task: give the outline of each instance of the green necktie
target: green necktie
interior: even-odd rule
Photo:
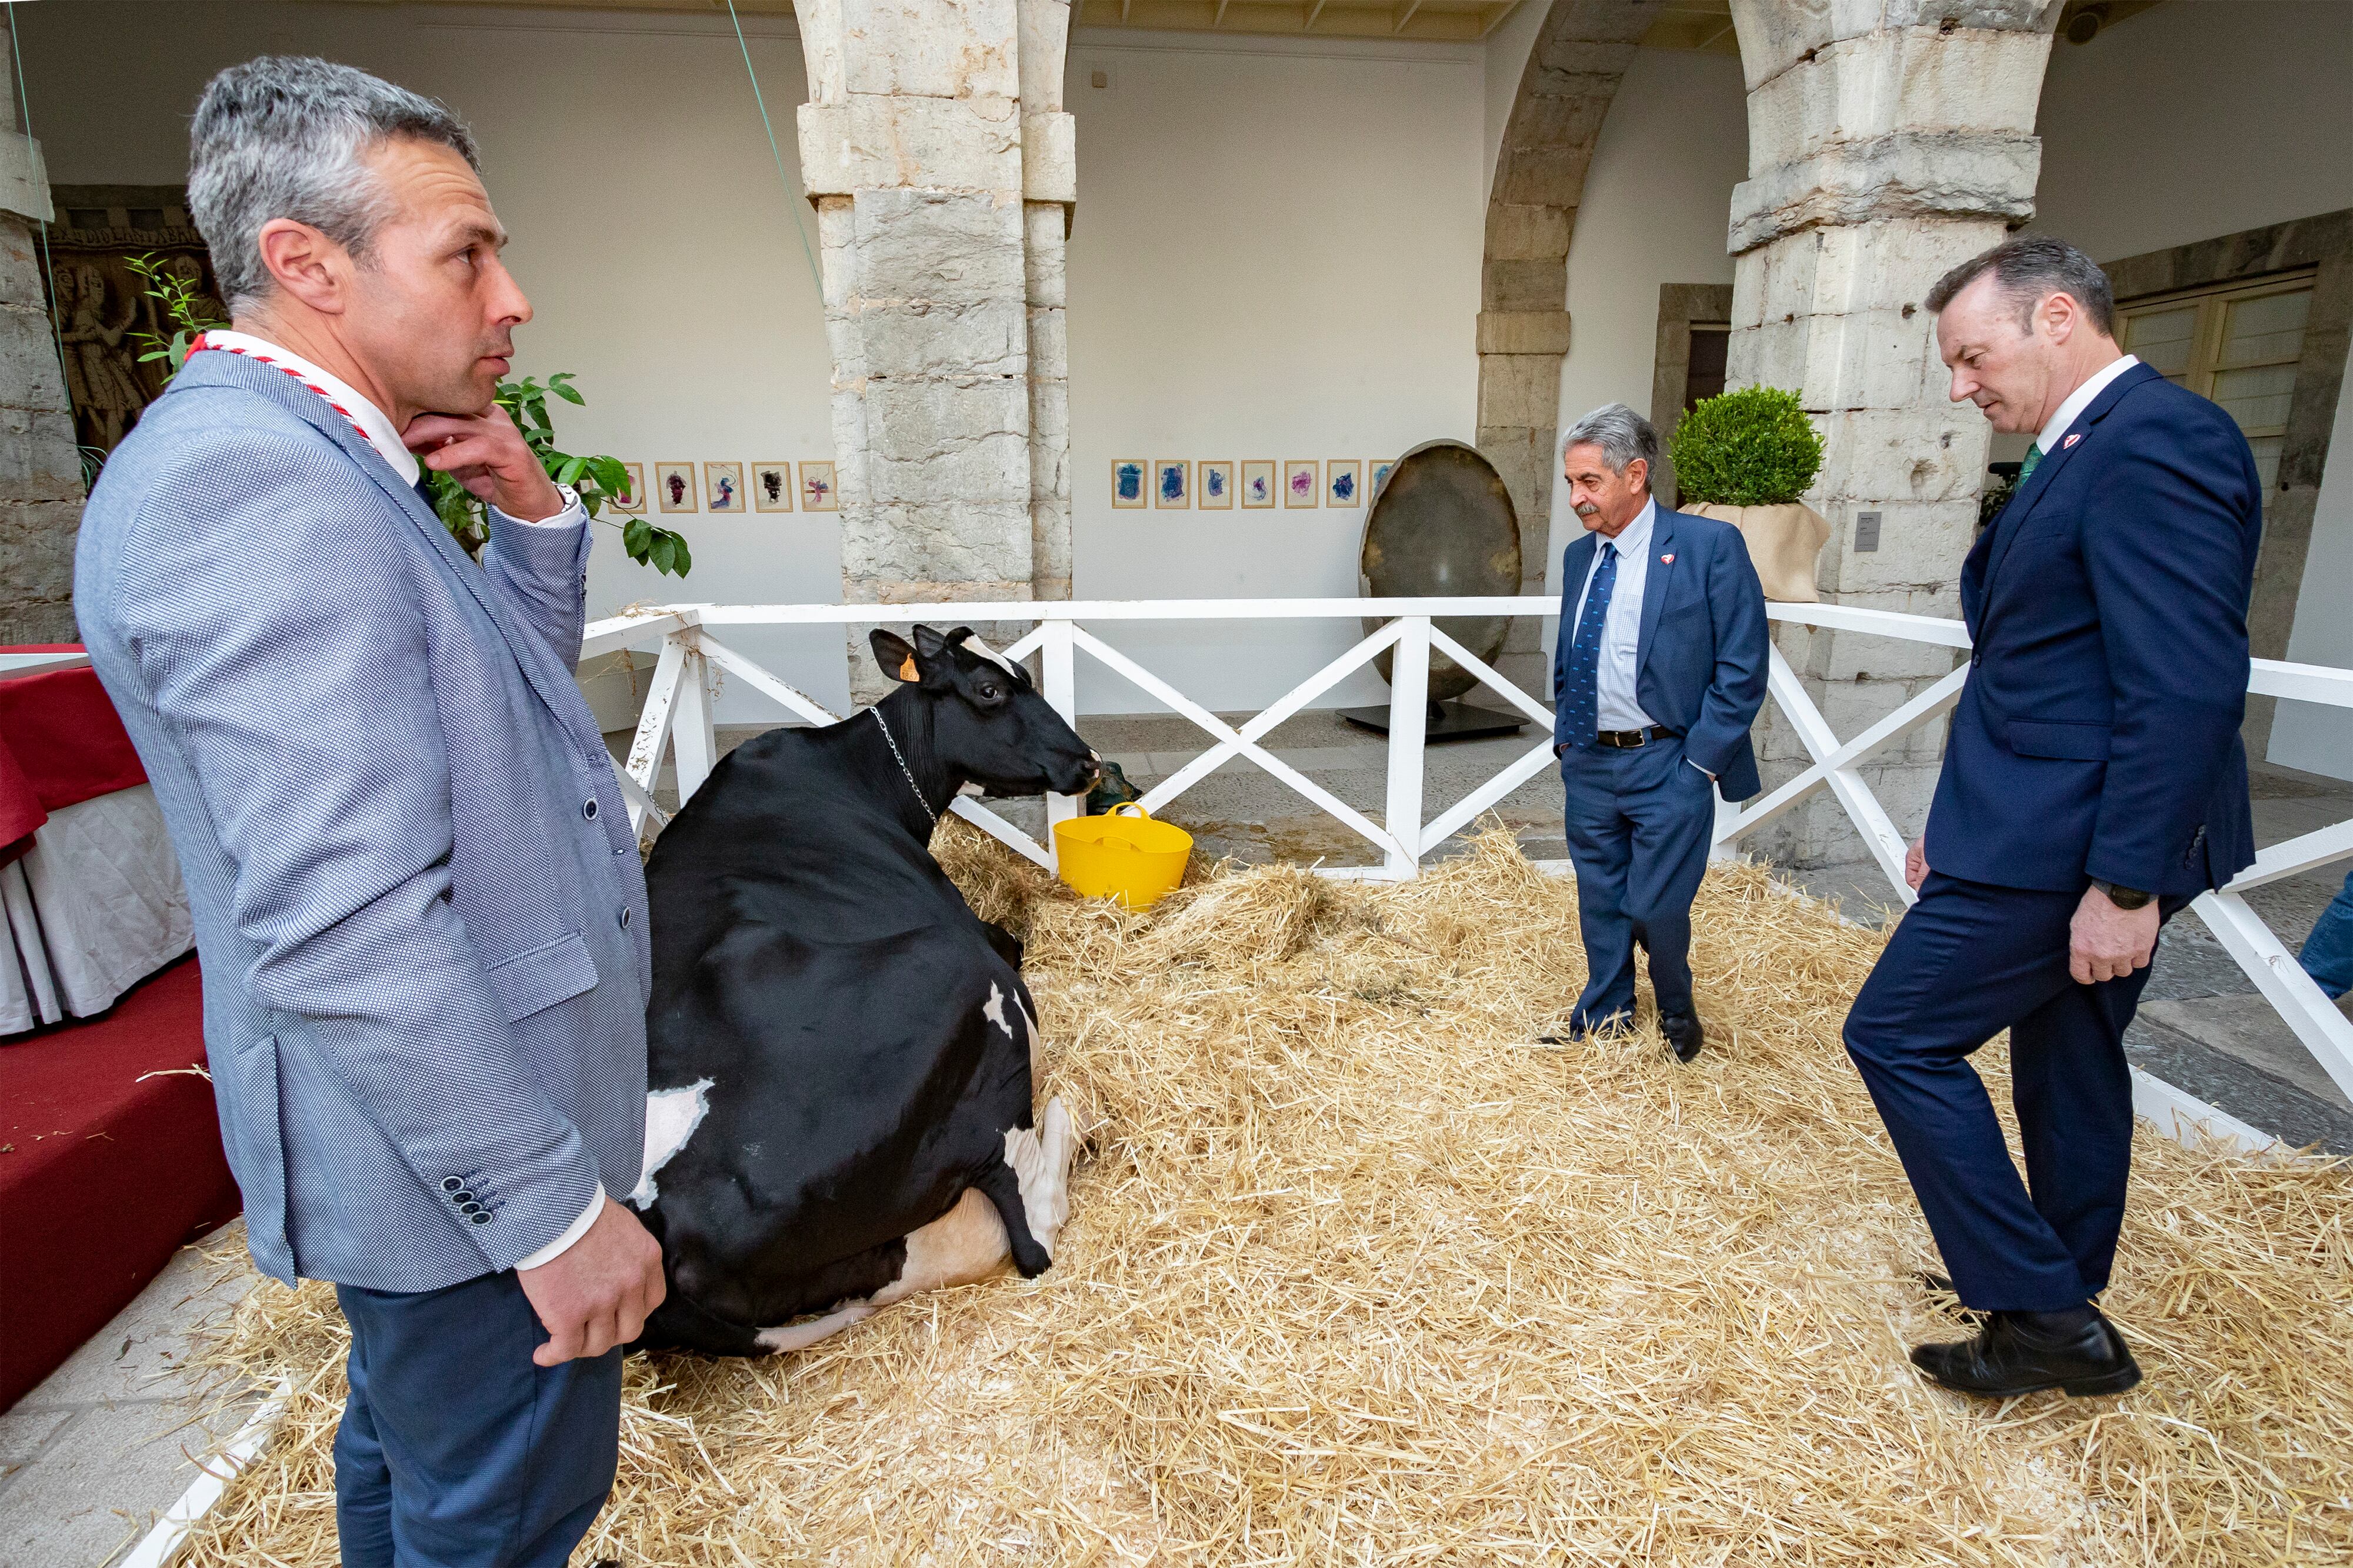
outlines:
[[[2031,479],[2036,468],[2043,458],[2044,453],[2038,442],[2031,444],[2023,458],[2019,476],[2019,483],[2022,484]]]

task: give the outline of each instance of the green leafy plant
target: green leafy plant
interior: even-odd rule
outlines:
[[[573,373],[558,373],[543,384],[534,377],[500,384],[496,395],[552,479],[575,488],[592,520],[627,489],[627,474],[620,461],[607,455],[577,456],[558,449],[546,404],[550,394],[576,405],[585,405],[585,397],[572,385]],[[144,331],[132,335],[144,348],[140,363],[167,361],[166,382],[184,365],[191,343],[201,332],[229,324],[207,319],[200,271],[150,254],[126,258],[126,265],[146,283],[144,291],[175,329],[170,337]],[[427,470],[428,489],[438,516],[463,547],[477,557],[489,539],[487,508],[451,476]],[[691,554],[684,537],[637,517],[602,520],[621,529],[625,551],[632,559],[682,578],[691,568]]]
[[[174,329],[169,338],[149,331],[133,331],[132,338],[145,350],[139,356],[140,363],[168,361],[167,380],[182,367],[193,340],[206,331],[228,326],[227,322],[213,319],[198,306],[211,302],[202,289],[201,272],[195,266],[174,267],[172,261],[150,254],[125,258],[124,264],[145,282],[144,294],[155,302]]]
[[[1670,443],[1676,481],[1686,500],[1737,506],[1781,505],[1797,501],[1816,478],[1822,460],[1824,445],[1792,392],[1757,385],[1731,391],[1696,404],[1679,423]]]
[[[627,473],[619,460],[606,455],[578,456],[558,449],[546,401],[551,395],[579,406],[586,399],[573,385],[573,373],[557,373],[543,384],[535,377],[501,384],[496,395],[552,479],[575,488],[592,520],[627,489]],[[450,475],[427,471],[433,503],[444,524],[470,552],[478,553],[488,538],[487,508]],[[622,528],[624,548],[632,559],[683,578],[692,566],[687,540],[674,531],[654,526],[641,517],[602,520]]]

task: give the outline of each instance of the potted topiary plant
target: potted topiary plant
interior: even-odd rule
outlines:
[[[1683,417],[1670,442],[1675,479],[1684,498],[1681,510],[1729,521],[1741,530],[1768,599],[1795,603],[1816,601],[1815,561],[1831,531],[1828,521],[1799,500],[1820,469],[1824,445],[1793,393],[1774,387],[1757,386],[1736,389],[1698,403]]]

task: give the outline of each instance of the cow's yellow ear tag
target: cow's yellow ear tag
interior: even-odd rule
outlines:
[[[913,656],[910,655],[904,660],[898,673],[898,679],[905,682],[915,682],[921,679]]]

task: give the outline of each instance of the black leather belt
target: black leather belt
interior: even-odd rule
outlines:
[[[1662,725],[1653,725],[1645,730],[1625,731],[1599,731],[1596,739],[1596,744],[1620,749],[1638,748],[1651,742],[1675,738],[1675,732]]]

